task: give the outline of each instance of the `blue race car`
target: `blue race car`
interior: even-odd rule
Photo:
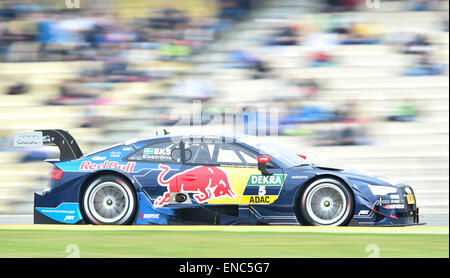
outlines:
[[[387,226],[419,224],[419,216],[413,189],[408,185],[396,182],[386,177],[365,174],[333,168],[317,166],[308,162],[306,158],[269,143],[257,143],[253,137],[204,136],[200,135],[184,136],[165,135],[139,140],[133,140],[107,148],[91,154],[83,155],[75,140],[68,132],[61,130],[40,130],[33,132],[16,133],[15,146],[37,147],[44,145],[54,145],[60,149],[60,160],[46,160],[53,164],[48,187],[41,193],[34,193],[34,224],[85,224],[112,225],[135,224],[141,225],[160,224],[252,225],[259,224],[284,225],[319,225],[326,226],[349,225],[366,225]]]

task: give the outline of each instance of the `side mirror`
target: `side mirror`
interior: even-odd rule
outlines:
[[[269,176],[273,174],[268,171],[266,167],[266,163],[270,162],[271,160],[272,159],[268,156],[262,155],[260,156],[258,156],[258,170],[265,176]]]

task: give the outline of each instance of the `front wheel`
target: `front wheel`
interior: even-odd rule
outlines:
[[[345,226],[350,222],[353,216],[354,203],[351,191],[348,187],[337,180],[329,178],[323,178],[313,182],[306,187],[300,195],[297,201],[299,203],[297,215],[301,223],[305,225],[324,226]]]
[[[120,177],[112,175],[104,175],[96,178],[87,185],[82,195],[82,211],[88,222],[93,224],[102,225],[114,225],[131,224],[136,214],[137,203],[136,196],[134,191],[127,181]]]

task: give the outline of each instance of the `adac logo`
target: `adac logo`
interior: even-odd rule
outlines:
[[[195,193],[193,196],[198,203],[204,203],[210,200],[225,197],[233,198],[237,195],[231,186],[227,173],[218,167],[208,166],[198,166],[176,174],[165,180],[166,175],[172,169],[168,166],[159,164],[159,168],[161,171],[158,177],[158,183],[162,186],[166,186],[168,190],[161,196],[156,199],[154,203],[154,207],[160,207],[169,203],[169,197],[171,192]]]

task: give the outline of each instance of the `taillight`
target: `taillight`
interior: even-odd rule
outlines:
[[[63,174],[63,170],[56,168],[52,168],[51,172],[50,173],[50,179],[53,180],[59,180],[61,179]]]

